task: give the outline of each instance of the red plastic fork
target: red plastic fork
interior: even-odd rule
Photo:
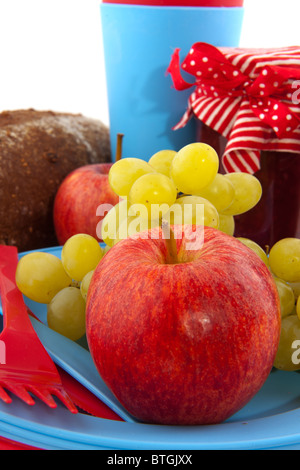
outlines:
[[[35,401],[33,397],[37,397],[51,408],[56,408],[57,404],[53,397],[57,397],[72,413],[78,413],[77,409],[63,387],[57,368],[40,341],[31,324],[22,294],[16,285],[15,276],[18,260],[18,252],[16,247],[0,246],[0,293],[2,302],[3,318],[3,330],[0,336],[0,399],[7,403],[11,403],[12,399],[9,392],[15,395],[29,405],[34,405]]]

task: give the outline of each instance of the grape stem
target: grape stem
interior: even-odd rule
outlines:
[[[162,221],[161,224],[162,230],[166,244],[167,249],[166,264],[177,264],[179,263],[176,240],[174,236],[174,232],[166,221]]]
[[[117,136],[117,142],[116,155],[115,160],[116,162],[120,160],[121,160],[122,156],[122,145],[124,134],[118,133]]]

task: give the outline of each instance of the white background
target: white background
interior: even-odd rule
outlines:
[[[79,113],[96,118],[109,125],[100,15],[99,10],[100,0],[52,0],[47,2],[43,0],[0,0],[0,111],[7,110],[33,108],[41,110],[49,109],[59,111]],[[249,47],[272,47],[294,45],[300,45],[300,31],[299,24],[300,0],[245,0],[245,16],[240,46]]]

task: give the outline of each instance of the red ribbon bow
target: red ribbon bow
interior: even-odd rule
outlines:
[[[179,91],[195,86],[196,88],[189,98],[188,108],[182,119],[173,129],[177,129],[184,126],[193,114],[203,122],[227,138],[228,142],[223,158],[223,163],[227,171],[244,171],[253,173],[260,168],[260,150],[270,150],[294,152],[300,153],[300,109],[297,90],[300,86],[300,51],[299,47],[276,49],[258,49],[254,50],[226,48],[217,48],[209,44],[199,42],[193,45],[182,64],[182,69],[195,77],[195,83],[190,83],[184,80],[181,74],[179,59],[179,49],[175,50],[167,71],[171,74],[174,86]]]

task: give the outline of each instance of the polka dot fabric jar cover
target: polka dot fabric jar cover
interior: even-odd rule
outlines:
[[[226,138],[228,142],[223,157],[223,163],[226,171],[242,171],[253,173],[260,168],[260,150],[276,150],[300,153],[300,107],[297,99],[297,82],[300,78],[300,47],[290,47],[278,49],[258,49],[254,50],[235,48],[217,48],[207,43],[195,43],[182,63],[182,69],[195,77],[195,82],[191,84],[184,81],[180,73],[179,58],[179,48],[175,51],[168,69],[172,76],[175,88],[181,90],[196,86],[189,99],[188,109],[181,120],[173,129],[178,129],[184,126],[193,115]]]
[[[168,68],[176,90],[192,89],[188,100],[187,109],[179,123],[175,124],[174,129],[181,129],[193,117],[198,120],[197,139],[213,146],[219,154],[221,162],[221,172],[241,171],[254,174],[260,179],[263,187],[263,197],[258,206],[247,214],[236,218],[236,236],[248,236],[262,245],[272,245],[279,239],[288,236],[300,236],[300,65],[300,46],[268,49],[217,48],[207,43],[198,42],[194,44],[180,66],[180,49],[175,50]],[[195,78],[190,84],[182,78],[180,67]]]

